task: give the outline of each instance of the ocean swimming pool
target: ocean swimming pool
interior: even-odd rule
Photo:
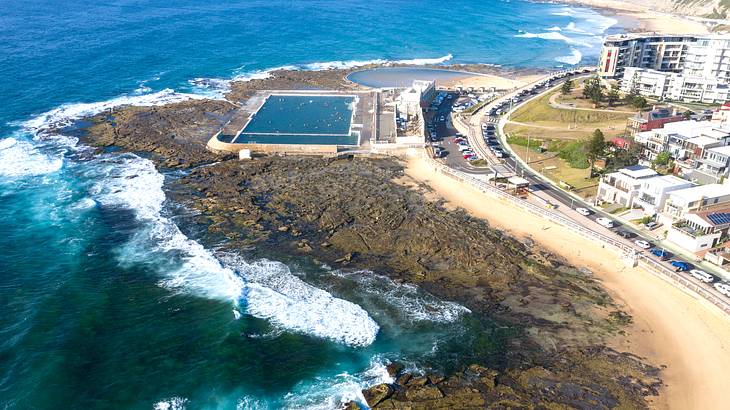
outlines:
[[[268,96],[259,109],[255,112],[239,134],[232,142],[237,143],[280,144],[351,145],[358,145],[358,134],[352,131],[352,121],[357,101],[357,97],[350,95],[291,95],[273,94]]]

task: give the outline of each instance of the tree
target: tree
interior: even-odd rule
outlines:
[[[670,158],[669,152],[665,151],[662,152],[658,154],[653,162],[656,165],[665,166],[669,164]]]
[[[684,120],[691,120],[692,112],[690,111],[685,111],[682,115]]]
[[[610,108],[614,103],[619,100],[620,97],[618,89],[614,86],[611,86],[611,87],[606,96],[606,99]]]
[[[583,96],[588,99],[590,99],[596,106],[600,103],[603,98],[604,85],[603,87],[598,76],[593,76],[584,82]]]
[[[631,103],[632,106],[640,110],[642,110],[646,108],[648,104],[648,103],[645,97],[641,96],[636,96]]]
[[[562,84],[561,89],[561,95],[565,95],[570,94],[574,86],[572,79],[568,79]]]
[[[600,129],[596,129],[593,133],[590,139],[586,142],[585,146],[586,156],[590,164],[591,170],[594,165],[596,160],[603,156],[606,146],[607,146],[604,135]]]

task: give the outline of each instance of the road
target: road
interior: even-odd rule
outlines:
[[[531,85],[515,90],[486,105],[478,112],[470,116],[452,115],[452,120],[467,137],[472,148],[480,157],[486,159],[491,165],[504,164],[518,175],[529,181],[532,196],[539,199],[543,202],[555,205],[557,211],[569,217],[587,228],[600,233],[615,235],[616,239],[635,249],[637,253],[641,253],[671,269],[671,265],[637,246],[634,241],[642,239],[655,246],[667,249],[673,254],[671,260],[683,261],[709,272],[722,279],[728,280],[726,272],[706,262],[698,263],[693,258],[684,256],[674,248],[648,233],[639,229],[631,224],[623,224],[608,214],[557,186],[522,162],[507,143],[504,128],[510,114],[532,99],[557,89],[566,78],[576,78],[585,74],[580,74],[553,81],[548,85],[537,89],[516,105],[511,103],[503,116],[489,115],[491,109],[500,106],[525,90],[529,89]],[[482,123],[492,123],[497,125],[497,133],[502,149],[510,154],[507,158],[501,159],[495,157],[482,137]],[[444,162],[451,167],[472,174],[482,174],[491,172],[477,169],[471,166],[459,155],[455,158],[448,158],[455,154],[451,152]],[[709,291],[719,298],[727,298],[716,290],[712,285],[701,282],[686,274],[689,280]],[[608,229],[595,222],[597,217],[605,217],[614,221],[615,228]],[[439,108],[438,117],[450,114],[451,104],[444,104]],[[451,128],[448,121],[438,130],[443,130],[443,135],[447,136],[456,130]],[[574,210],[578,207],[590,209],[592,213],[587,218]],[[444,142],[444,147],[456,149],[456,145],[447,138]],[[629,238],[623,238],[616,234],[623,231]]]

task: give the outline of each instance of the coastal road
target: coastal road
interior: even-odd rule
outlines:
[[[614,235],[618,240],[671,269],[668,261],[663,261],[635,245],[634,240],[642,239],[653,245],[666,249],[673,254],[671,260],[680,260],[711,273],[722,279],[728,280],[726,272],[706,263],[698,263],[692,258],[679,252],[656,237],[639,229],[632,224],[619,222],[612,216],[586,202],[581,198],[562,189],[530,167],[517,157],[512,149],[506,142],[504,127],[510,114],[532,99],[557,89],[565,79],[578,77],[579,75],[552,81],[550,85],[538,89],[517,105],[511,105],[504,116],[490,116],[489,112],[494,107],[500,106],[505,100],[510,100],[522,91],[531,87],[530,85],[514,91],[485,106],[477,113],[465,119],[456,117],[454,121],[459,122],[462,132],[466,131],[471,146],[481,157],[487,159],[490,164],[503,164],[530,182],[530,189],[533,196],[555,205],[559,212],[585,227],[600,233]],[[501,160],[493,156],[483,140],[481,132],[481,124],[490,122],[498,125],[498,135],[503,149],[510,153],[509,157]],[[701,282],[686,274],[687,279],[709,291],[719,298],[727,298],[710,285]],[[615,227],[608,229],[594,222],[597,217],[605,217],[614,221]],[[578,206],[594,211],[587,217],[575,212]],[[621,231],[627,232],[628,238],[623,238],[617,234]],[[451,167],[473,173],[473,166],[471,171],[455,166]]]

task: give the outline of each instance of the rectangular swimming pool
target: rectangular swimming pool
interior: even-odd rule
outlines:
[[[291,95],[271,94],[245,126],[235,139],[233,143],[292,144],[342,145],[358,145],[358,134],[352,131],[352,120],[356,102],[356,96],[318,95]]]

